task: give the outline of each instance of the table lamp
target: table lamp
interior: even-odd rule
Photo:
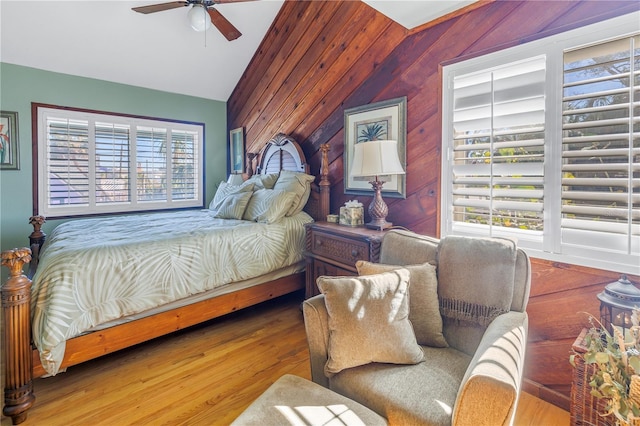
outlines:
[[[388,208],[381,195],[381,191],[385,181],[379,179],[380,176],[405,174],[399,159],[397,151],[397,141],[391,140],[376,140],[358,143],[354,145],[354,154],[350,172],[350,177],[370,177],[374,178],[370,182],[375,193],[373,199],[368,209],[371,219],[365,226],[372,229],[383,230],[392,226],[392,223],[386,221],[386,217],[388,213]]]

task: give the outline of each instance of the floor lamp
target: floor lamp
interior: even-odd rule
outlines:
[[[382,176],[405,174],[399,159],[397,151],[397,141],[391,140],[377,140],[358,143],[354,145],[354,154],[350,174],[351,177],[370,177],[374,178],[370,182],[375,193],[372,201],[368,209],[371,219],[365,226],[368,228],[383,230],[392,226],[392,223],[386,221],[386,217],[388,213],[388,208],[381,195],[381,191],[385,181],[378,179]]]

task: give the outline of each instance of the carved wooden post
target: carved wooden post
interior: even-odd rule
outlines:
[[[320,190],[320,210],[322,219],[326,221],[326,217],[330,212],[330,198],[328,195],[330,188],[330,182],[328,178],[329,172],[328,152],[330,148],[329,144],[322,144],[320,147],[321,155],[320,178],[319,186]]]
[[[39,262],[40,249],[42,248],[46,238],[46,234],[41,231],[42,224],[46,223],[46,217],[39,215],[29,217],[29,222],[33,227],[34,231],[29,235],[30,246],[32,257],[27,275],[28,279],[32,279],[34,275]]]
[[[2,288],[1,292],[5,331],[4,335],[5,379],[4,389],[5,403],[3,410],[4,415],[11,418],[14,425],[21,423],[27,419],[27,410],[33,405],[35,398],[32,385],[32,353],[30,339],[31,334],[30,315],[31,281],[22,273],[23,265],[31,261],[31,250],[26,248],[5,251],[1,253],[2,266],[7,266],[11,272],[9,278]]]
[[[246,154],[248,159],[246,167],[246,173],[250,178],[255,172],[256,174],[256,168],[254,165],[254,161],[258,155],[259,154],[250,152]]]

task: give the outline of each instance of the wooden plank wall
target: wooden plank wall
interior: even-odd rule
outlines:
[[[408,97],[407,136],[407,199],[387,199],[390,220],[415,231],[433,236],[437,236],[441,137],[441,64],[514,45],[637,10],[640,3],[627,1],[514,1],[490,1],[463,14],[417,30],[409,31],[363,3],[355,1],[296,1],[286,2],[228,102],[228,128],[245,127],[247,152],[254,152],[278,131],[290,134],[300,142],[313,170],[319,167],[319,144],[330,143],[330,175],[332,183],[332,213],[350,197],[343,194],[343,109],[402,96]],[[530,316],[530,334],[525,375],[527,390],[567,409],[571,375],[568,359],[572,342],[587,321],[582,311],[598,314],[598,304],[595,297],[605,284],[618,278],[619,274],[534,259],[531,297],[528,309]],[[370,197],[358,197],[367,206]]]

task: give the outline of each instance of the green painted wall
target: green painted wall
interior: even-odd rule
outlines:
[[[28,245],[28,235],[33,231],[27,220],[32,214],[32,158],[31,103],[35,102],[154,117],[201,122],[205,123],[205,142],[206,204],[213,197],[217,183],[226,178],[227,164],[227,143],[226,102],[215,101],[189,96],[180,95],[137,87],[52,72],[0,62],[0,109],[18,112],[20,171],[0,170],[0,250]],[[61,221],[50,219],[42,229],[48,234]],[[2,277],[6,277],[6,268],[3,268]]]

